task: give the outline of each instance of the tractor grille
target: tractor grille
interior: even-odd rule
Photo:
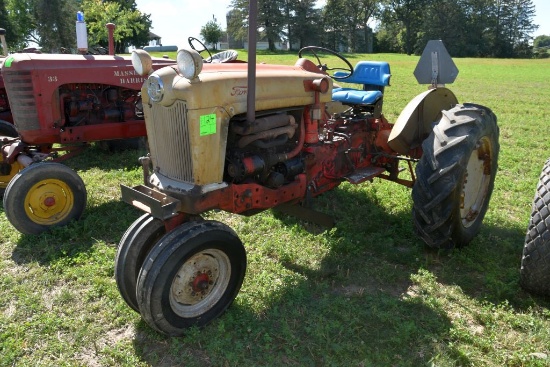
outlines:
[[[180,181],[193,183],[193,171],[192,150],[190,145],[190,141],[188,123],[188,112],[186,103],[183,101],[178,101],[169,107],[164,107],[154,103],[151,109],[150,119],[146,119],[149,143],[155,171],[167,177]]]
[[[3,75],[11,109],[14,121],[18,131],[38,130],[40,127],[36,104],[33,92],[32,76],[30,71],[7,71],[4,68]]]

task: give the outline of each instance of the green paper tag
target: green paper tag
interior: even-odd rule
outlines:
[[[12,61],[13,63],[14,57],[12,56],[8,57],[4,62],[4,66],[7,68],[11,67]]]
[[[208,114],[210,115],[206,115],[200,116],[200,136],[204,136],[214,134],[216,133],[216,114]]]

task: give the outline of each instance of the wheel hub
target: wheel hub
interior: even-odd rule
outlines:
[[[44,206],[49,207],[51,207],[55,205],[56,201],[54,196],[48,196],[50,197],[46,197],[43,202],[44,202]]]
[[[66,182],[56,179],[45,179],[32,186],[25,196],[25,210],[29,218],[34,222],[38,224],[48,225],[52,225],[61,221],[67,216],[74,205],[74,197],[70,188]]]
[[[174,300],[181,304],[188,305],[193,305],[199,302],[209,295],[219,276],[219,265],[217,260],[208,254],[200,253],[195,255],[185,263],[178,272],[172,286],[172,293]]]
[[[211,282],[209,275],[205,273],[198,273],[194,280],[192,282],[192,288],[195,293],[203,293],[207,291]]]
[[[175,275],[172,282],[169,295],[171,308],[182,317],[194,317],[205,312],[216,304],[223,295],[229,283],[231,272],[231,267],[229,259],[223,251],[215,249],[208,249],[194,255],[184,262]]]

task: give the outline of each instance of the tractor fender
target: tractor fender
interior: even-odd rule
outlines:
[[[446,88],[442,87],[441,88],[431,89],[420,94],[410,101],[401,113],[393,127],[388,140],[388,145],[395,151],[401,154],[407,155],[410,151],[420,145],[425,138],[431,133],[433,122],[437,121],[442,110],[446,110],[451,108],[459,102],[453,92]]]

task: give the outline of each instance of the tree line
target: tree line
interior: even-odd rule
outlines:
[[[532,0],[327,0],[323,7],[317,8],[315,0],[258,0],[258,31],[260,39],[267,41],[270,49],[274,51],[281,42],[296,50],[307,45],[318,45],[344,52],[393,52],[411,54],[419,54],[429,39],[442,39],[452,56],[491,57],[533,57],[533,42],[532,35],[538,27],[534,22],[535,8]],[[148,44],[151,25],[150,15],[140,12],[134,0],[0,0],[0,27],[6,28],[9,51],[17,51],[32,43],[38,44],[46,52],[58,52],[63,48],[76,48],[75,29],[76,11],[81,10],[85,13],[90,45],[108,46],[106,23],[115,23],[117,27],[115,32],[116,52],[120,53],[130,45],[141,47]],[[231,0],[227,18],[227,34],[231,40],[246,40],[248,32],[248,0]],[[209,42],[223,36],[220,27],[211,20],[201,31],[201,36]]]
[[[321,45],[342,51],[357,52],[394,52],[410,54],[420,54],[429,39],[442,39],[452,56],[491,57],[532,57],[532,34],[539,27],[534,23],[535,7],[531,0],[327,0],[324,7],[316,9],[314,0],[259,0],[258,11],[258,23],[260,36],[266,39],[272,51],[277,41],[285,40],[291,48],[312,44]],[[248,0],[232,0],[227,32],[231,37],[242,38],[247,28],[247,14]]]
[[[75,24],[77,11],[83,11],[87,25],[89,46],[108,47],[108,31],[104,24],[113,23],[117,26],[114,34],[115,46],[115,52],[122,53],[128,45],[147,45],[149,41],[149,32],[152,23],[149,14],[140,13],[134,0],[0,0],[0,27],[6,29],[6,38],[9,50],[13,52],[21,50],[32,44],[36,44],[45,52],[53,53],[76,49]]]

